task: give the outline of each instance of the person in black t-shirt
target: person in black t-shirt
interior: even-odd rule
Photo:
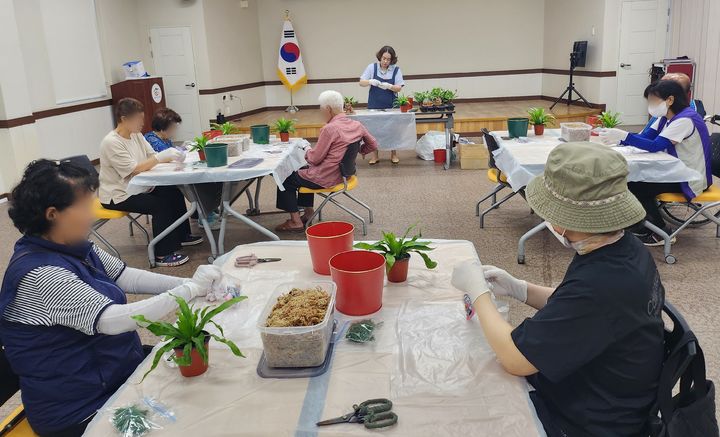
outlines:
[[[663,326],[661,311],[664,301],[664,291],[653,259],[638,238],[622,230],[643,219],[645,213],[639,202],[626,188],[627,164],[622,155],[608,148],[588,143],[566,143],[558,146],[551,152],[543,175],[532,180],[526,190],[528,202],[563,245],[577,252],[561,284],[556,289],[535,285],[515,278],[497,267],[483,266],[477,260],[460,263],[453,272],[453,285],[464,292],[472,303],[488,341],[504,368],[511,374],[525,376],[534,388],[531,397],[548,436],[641,436],[649,416],[649,411],[656,397],[663,356]],[[491,288],[496,295],[511,296],[537,309],[537,313],[514,329],[498,314],[488,292]]]

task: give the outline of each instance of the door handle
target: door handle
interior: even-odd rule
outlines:
[[[631,67],[631,64],[621,63],[620,66],[621,68],[630,67]]]
[[[193,88],[197,85],[193,82],[189,84],[185,84],[186,87],[191,87]]]

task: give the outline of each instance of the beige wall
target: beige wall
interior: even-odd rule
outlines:
[[[708,113],[720,113],[720,2],[716,0],[673,0],[673,7],[671,16],[672,26],[672,41],[670,53],[672,57],[687,55],[697,62],[697,66],[694,92],[696,97],[702,100]],[[715,131],[720,131],[717,127]]]

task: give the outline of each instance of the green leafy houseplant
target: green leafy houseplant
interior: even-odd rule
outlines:
[[[454,90],[444,89],[446,90],[442,90],[441,97],[442,101],[445,103],[451,103],[457,96],[457,90],[452,91]]]
[[[619,112],[605,111],[598,116],[598,121],[602,127],[607,128],[613,128],[623,123],[620,119],[621,114]]]
[[[356,99],[354,97],[350,96],[346,96],[342,99],[344,100],[344,104],[349,105],[354,105],[358,103]]]
[[[407,238],[416,225],[412,225],[406,231],[402,237],[398,238],[392,233],[382,232],[383,239],[371,244],[359,242],[354,245],[355,248],[374,251],[377,251],[384,255],[386,262],[386,271],[389,273],[398,260],[408,259],[413,252],[421,256],[427,268],[432,269],[437,266],[437,262],[433,261],[425,252],[433,250],[429,245],[430,241],[418,241],[422,236],[420,232],[409,238]],[[405,278],[400,280],[391,282],[402,282]]]
[[[418,102],[418,104],[423,104],[423,103],[428,97],[428,93],[424,91],[421,91],[413,93],[414,101]]]
[[[407,96],[403,94],[398,94],[394,102],[395,107],[400,107],[404,106],[409,105],[409,100]]]
[[[132,316],[139,326],[144,327],[154,334],[162,338],[165,343],[159,348],[154,357],[151,368],[144,374],[143,379],[156,368],[164,353],[177,349],[182,349],[182,357],[173,355],[172,359],[180,366],[187,366],[191,364],[191,349],[196,349],[206,365],[208,361],[208,351],[205,340],[208,336],[221,343],[226,344],[235,356],[244,357],[239,348],[231,341],[225,338],[222,327],[212,320],[215,316],[247,298],[246,296],[240,296],[226,301],[214,308],[208,306],[201,309],[192,308],[182,297],[174,296],[179,308],[176,314],[177,318],[176,324],[160,321],[150,321],[142,315]],[[205,328],[209,323],[219,330],[219,335],[206,333]]]
[[[281,133],[286,133],[295,132],[295,120],[283,118],[282,116],[281,118],[277,119],[273,126],[273,131]]]
[[[527,112],[530,120],[530,123],[534,125],[542,125],[544,126],[551,122],[555,120],[555,118],[553,114],[547,112],[545,108],[529,108]]]
[[[222,135],[228,135],[235,134],[239,132],[239,128],[235,124],[231,122],[226,122],[222,124],[214,123],[210,125],[212,130],[218,130],[222,132]]]
[[[194,137],[192,146],[190,147],[190,151],[204,151],[209,139],[203,135],[202,136]]]

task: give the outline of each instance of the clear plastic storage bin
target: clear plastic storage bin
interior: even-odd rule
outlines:
[[[591,125],[581,122],[571,122],[567,123],[560,123],[561,131],[561,137],[568,142],[576,142],[589,141],[592,129]]]
[[[321,365],[324,361],[328,346],[332,338],[336,290],[335,283],[328,281],[318,281],[314,282],[286,283],[278,286],[271,295],[257,322],[257,327],[261,334],[265,356],[269,367],[313,367]],[[266,327],[267,319],[280,295],[285,294],[294,288],[305,289],[314,288],[318,286],[330,294],[330,300],[328,309],[322,322],[314,326],[292,327]]]

